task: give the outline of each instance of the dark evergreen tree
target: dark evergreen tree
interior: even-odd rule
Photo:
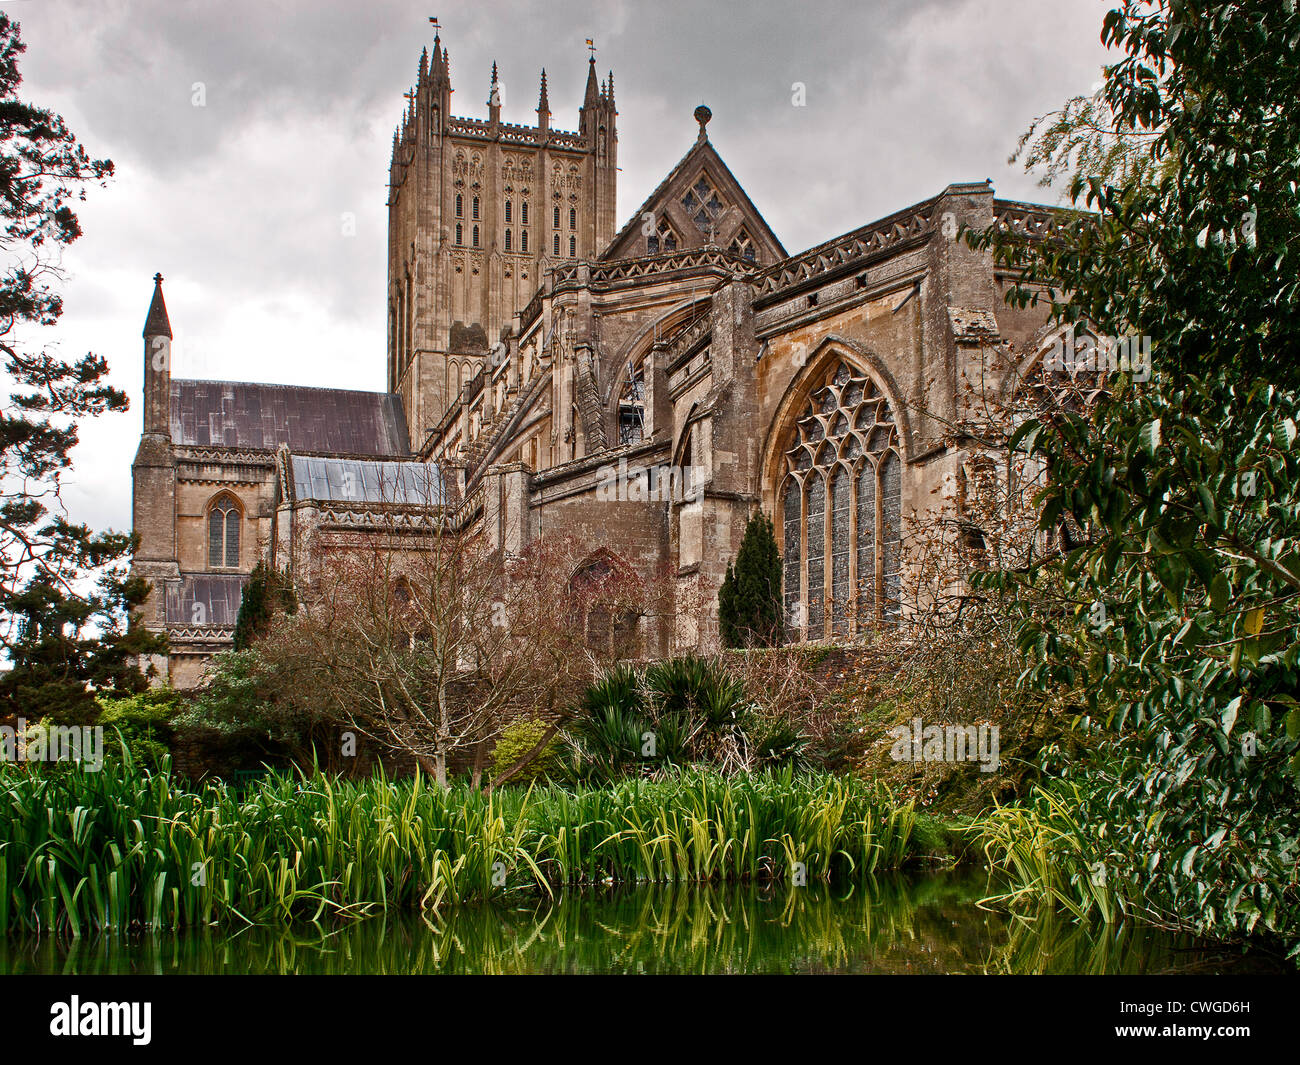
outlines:
[[[245,650],[266,631],[276,613],[296,613],[297,603],[290,578],[260,560],[255,566],[244,589],[233,637],[235,651]]]
[[[102,577],[96,594],[69,594],[50,582],[34,578],[20,592],[5,596],[1,607],[16,620],[17,637],[9,645],[10,669],[0,675],[0,717],[21,716],[33,721],[45,718],[64,724],[90,724],[98,718],[97,696],[127,696],[147,690],[150,682],[139,666],[141,657],[166,652],[166,638],[146,629],[137,610],[149,593],[149,585],[141,579],[124,576],[118,568]]]
[[[70,361],[42,343],[42,330],[54,325],[63,312],[62,297],[50,284],[59,278],[61,250],[78,238],[82,230],[71,205],[84,196],[85,186],[111,176],[112,162],[90,158],[58,114],[18,100],[18,58],[24,50],[18,26],[0,12],[0,258],[0,364],[6,377],[0,409],[0,650],[31,659],[37,645],[53,653],[62,639],[54,630],[80,633],[85,620],[103,616],[103,600],[83,594],[93,573],[130,555],[131,537],[117,533],[94,533],[59,514],[60,477],[70,467],[79,419],[127,409],[126,395],[106,384],[107,361],[91,353]]]
[[[721,639],[725,647],[735,648],[778,645],[782,639],[781,561],[771,521],[760,513],[755,513],[748,522],[737,557],[728,567],[726,576],[719,592],[719,619]]]

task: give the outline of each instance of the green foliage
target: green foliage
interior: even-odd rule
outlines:
[[[728,648],[771,647],[778,645],[782,638],[781,561],[771,521],[758,511],[748,521],[736,559],[729,564],[719,595],[719,626],[723,645]]]
[[[1026,271],[1014,299],[1029,304],[1044,281],[1059,321],[1088,321],[1103,335],[1145,334],[1154,338],[1154,377],[1144,384],[1121,374],[1088,417],[1058,411],[1023,425],[1011,443],[1045,459],[1052,478],[1042,500],[1047,529],[1069,514],[1083,527],[1083,542],[1046,565],[1063,583],[1057,607],[1024,617],[1019,646],[1033,658],[1023,680],[1041,690],[1066,684],[1086,694],[1085,727],[1111,742],[1057,767],[1074,784],[1069,826],[1053,814],[1058,856],[1066,845],[1104,868],[1108,893],[1151,918],[1228,939],[1269,929],[1300,947],[1300,897],[1294,875],[1300,826],[1297,749],[1300,675],[1300,366],[1293,355],[1300,349],[1300,189],[1295,181],[1300,129],[1288,116],[1300,91],[1300,14],[1291,4],[1151,3],[1130,0],[1105,18],[1103,40],[1126,53],[1107,73],[1106,104],[1127,128],[1154,130],[1153,158],[1178,163],[1139,180],[1111,184],[1096,176],[1077,174],[1072,193],[1098,214],[1062,225],[1053,241],[1025,243],[993,232],[983,236],[1004,262]],[[1038,578],[1032,572],[987,578],[1013,588]]]
[[[624,663],[609,670],[586,690],[577,720],[569,729],[572,759],[581,778],[609,780],[625,774],[651,774],[667,766],[698,764],[729,772],[801,762],[806,740],[787,720],[764,715],[746,693],[744,685],[719,662],[691,655],[656,662],[639,670]]]
[[[549,728],[545,722],[532,718],[522,718],[508,724],[498,737],[493,753],[494,777],[499,777],[518,761],[541,744]],[[510,777],[510,783],[525,783],[557,776],[560,772],[560,742],[553,734],[536,754],[519,770]]]
[[[235,751],[245,753],[244,761],[291,761],[309,765],[317,758],[331,766],[339,751],[336,724],[321,711],[278,696],[280,687],[276,669],[254,649],[218,653],[209,661],[202,685],[188,707],[176,718],[176,724],[187,728],[210,729],[220,734]]]
[[[180,694],[169,688],[153,688],[128,697],[99,700],[100,710],[98,723],[105,731],[105,758],[110,759],[120,755],[122,743],[126,746],[131,764],[156,771],[165,765],[174,733],[170,723],[180,708]]]
[[[392,783],[380,777],[352,783],[323,775],[269,775],[242,794],[219,782],[192,791],[166,773],[140,772],[128,758],[101,771],[43,777],[0,766],[0,928],[84,933],[349,919],[400,908],[427,911],[522,890],[552,894],[559,886],[602,883],[788,881],[801,862],[808,881],[858,882],[916,859],[914,812],[879,786],[827,775],[759,774],[730,778],[695,772],[595,788],[501,788],[489,794],[464,787],[430,788],[424,776]]]
[[[1077,174],[1100,178],[1111,185],[1148,179],[1155,166],[1152,150],[1156,135],[1154,131],[1125,128],[1110,110],[1105,92],[1100,89],[1092,95],[1073,97],[1058,111],[1037,118],[1022,136],[1009,162],[1022,161],[1026,171],[1042,169],[1039,184],[1047,188],[1060,178],[1071,178]],[[1171,168],[1175,160],[1169,159],[1164,166]]]
[[[234,649],[240,651],[248,649],[256,639],[265,633],[276,614],[296,614],[298,604],[290,576],[269,565],[263,560],[258,560],[243,590],[240,608],[233,635]]]
[[[16,638],[7,645],[12,668],[0,675],[0,716],[22,716],[32,721],[44,718],[63,724],[90,724],[97,717],[96,693],[122,695],[144,691],[149,682],[138,666],[139,656],[165,651],[166,639],[146,630],[139,615],[133,612],[149,593],[144,581],[111,573],[102,576],[97,594],[68,594],[57,584],[35,578],[14,595],[0,595],[0,608],[18,621]]]
[[[0,413],[0,646],[25,673],[11,682],[7,702],[22,705],[30,717],[49,712],[75,720],[94,707],[85,691],[86,676],[104,670],[122,680],[129,671],[123,662],[87,666],[85,623],[104,612],[104,598],[81,594],[93,573],[107,570],[106,579],[124,587],[127,579],[120,565],[131,550],[131,537],[120,533],[94,533],[61,514],[61,478],[70,465],[80,419],[127,409],[126,394],[106,384],[107,362],[92,353],[70,362],[43,344],[44,331],[55,325],[63,312],[62,297],[50,284],[59,277],[63,250],[82,232],[73,205],[91,184],[104,182],[114,171],[109,160],[91,160],[58,114],[19,100],[19,58],[25,49],[16,24],[0,12],[0,294],[0,361],[4,375]],[[74,675],[66,684],[57,678],[62,658]]]

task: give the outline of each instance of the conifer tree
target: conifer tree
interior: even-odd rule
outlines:
[[[721,639],[725,647],[734,648],[778,645],[782,638],[781,561],[771,521],[760,513],[754,513],[747,524],[736,559],[728,565],[727,573],[719,593],[719,619]]]

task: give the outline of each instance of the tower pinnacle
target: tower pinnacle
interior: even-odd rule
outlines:
[[[171,329],[162,290],[163,276],[157,272],[154,277],[155,286],[148,312],[143,332],[144,337],[164,336],[170,339],[173,335]]]

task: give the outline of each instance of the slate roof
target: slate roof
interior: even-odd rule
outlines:
[[[430,463],[416,462],[373,461],[291,455],[294,498],[324,501],[441,505],[446,501],[445,485],[439,467]]]
[[[398,397],[394,394],[300,386],[240,382],[173,379],[170,384],[170,431],[176,445],[235,447],[274,450],[283,444],[293,450],[394,458],[406,457],[410,452],[405,416]]]
[[[184,575],[179,581],[170,580],[165,583],[166,622],[169,626],[233,628],[237,619],[244,585],[248,579],[247,575],[237,574]]]

